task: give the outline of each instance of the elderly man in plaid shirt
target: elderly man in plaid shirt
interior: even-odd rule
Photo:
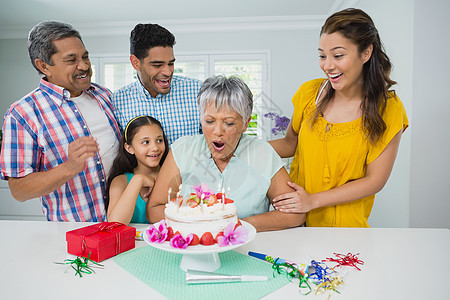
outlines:
[[[131,33],[130,42],[130,60],[133,67],[137,72],[138,80],[116,91],[113,96],[113,101],[116,115],[120,125],[124,129],[129,121],[138,115],[150,115],[160,121],[170,144],[180,137],[187,135],[193,135],[201,133],[200,120],[200,113],[197,105],[196,98],[201,85],[199,80],[173,75],[175,59],[173,49],[175,38],[168,30],[156,24],[137,24]]]
[[[104,203],[106,177],[117,152],[120,135],[118,124],[115,119],[110,98],[111,94],[108,90],[91,82],[92,72],[88,52],[85,48],[79,33],[69,24],[51,21],[38,23],[30,32],[28,40],[28,50],[31,61],[39,74],[43,75],[38,88],[11,105],[4,118],[3,131],[3,141],[0,161],[1,177],[8,181],[11,192],[14,198],[21,202],[34,198],[40,198],[43,211],[49,221],[102,221],[106,219]]]

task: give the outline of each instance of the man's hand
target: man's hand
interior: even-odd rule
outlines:
[[[86,160],[91,157],[95,156],[95,152],[99,151],[98,145],[95,139],[91,135],[86,137],[82,137],[77,139],[69,144],[68,153],[68,161],[64,163],[67,164],[68,169],[74,172],[74,176],[79,173],[86,169]]]

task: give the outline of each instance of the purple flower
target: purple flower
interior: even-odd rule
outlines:
[[[283,131],[287,131],[286,130],[288,126],[290,121],[290,119],[285,116],[281,116],[281,117],[278,116],[275,120],[275,126],[279,128]]]
[[[235,224],[230,222],[225,229],[224,232],[223,236],[219,236],[218,239],[218,245],[221,247],[227,246],[231,244],[234,245],[240,244],[246,242],[248,238],[248,233],[244,226],[240,225],[235,229],[234,230]]]
[[[280,133],[286,134],[285,133],[286,129],[287,130],[290,120],[290,119],[285,116],[280,116],[276,113],[269,112],[271,113],[266,113],[264,116],[271,119],[275,121],[275,124],[271,131],[273,133],[271,134],[277,135]]]
[[[271,113],[267,113],[263,116],[269,118],[273,120],[277,115],[278,117],[278,114],[270,112]]]
[[[182,234],[176,234],[170,241],[170,245],[175,248],[181,249],[185,249],[189,245],[193,238],[193,234],[189,234],[185,239],[180,235]]]
[[[167,226],[164,219],[157,223],[151,225],[149,229],[145,232],[147,234],[149,241],[153,243],[155,242],[159,243],[163,243],[167,238],[168,232]]]
[[[202,184],[193,187],[195,191],[198,198],[201,199],[202,195],[203,193],[204,195],[204,199],[208,199],[211,194],[214,194],[214,191],[209,189],[209,187],[205,184],[202,183]]]

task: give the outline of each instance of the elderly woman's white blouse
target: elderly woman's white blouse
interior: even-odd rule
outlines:
[[[211,157],[211,153],[207,145],[203,135],[183,137],[174,142],[171,147],[174,159],[180,171],[182,182],[182,195],[186,197],[193,191],[192,186],[198,185],[202,183],[207,184],[209,188],[217,192],[223,188],[225,189],[226,197],[235,201],[239,218],[244,218],[269,211],[269,200],[266,195],[271,183],[271,179],[284,165],[281,159],[271,146],[266,142],[250,136],[242,135],[234,155],[229,162],[223,172],[219,170]]]

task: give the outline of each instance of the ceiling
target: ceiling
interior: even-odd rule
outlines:
[[[115,0],[12,0],[3,4],[0,13],[0,38],[25,38],[28,32],[35,24],[45,20],[57,20],[70,23],[77,28],[82,28],[81,33],[86,35],[86,31],[94,31],[99,28],[125,26],[140,22],[165,24],[169,23],[174,24],[190,23],[205,24],[204,20],[221,20],[224,26],[234,21],[253,20],[262,20],[269,18],[276,20],[310,19],[319,17],[322,19],[335,11],[345,7],[353,6],[359,1],[351,0],[229,0],[224,1],[204,0],[172,0],[168,1],[138,0],[119,1]]]

